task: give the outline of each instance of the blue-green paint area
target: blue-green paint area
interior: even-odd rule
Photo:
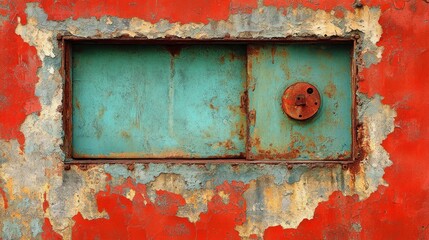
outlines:
[[[246,47],[239,45],[212,45],[164,46],[140,45],[96,45],[82,44],[73,46],[72,73],[73,108],[72,121],[73,130],[72,141],[74,157],[113,158],[121,157],[138,158],[182,158],[237,157],[242,155],[245,150],[246,118],[244,111],[241,111],[242,104],[241,97],[245,90],[246,74]]]
[[[351,46],[344,44],[288,44],[286,45],[255,45],[250,47],[248,59],[249,63],[249,111],[255,111],[255,121],[251,124],[249,133],[251,146],[250,152],[253,158],[258,159],[297,160],[334,160],[351,158],[352,138],[351,132],[352,122]],[[282,111],[281,102],[282,96],[285,89],[296,82],[307,82],[315,86],[320,92],[322,103],[318,113],[311,119],[304,121],[298,121],[290,118]]]
[[[41,221],[38,219],[32,219],[30,223],[31,233],[32,231],[32,236],[33,238],[38,237],[36,236],[43,232],[42,227]]]
[[[21,226],[15,221],[16,220],[12,221],[7,220],[3,222],[3,229],[2,227],[3,238],[6,240],[20,239],[22,237]]]
[[[186,189],[190,190],[203,189],[208,182],[216,186],[228,182],[238,181],[247,184],[252,181],[265,176],[272,176],[275,184],[279,185],[284,183],[293,184],[299,181],[302,175],[312,169],[307,166],[302,165],[289,169],[286,165],[280,164],[276,165],[258,164],[245,164],[235,167],[230,164],[212,164],[198,165],[176,164],[136,164],[133,171],[128,170],[125,165],[115,164],[105,164],[104,171],[109,174],[115,179],[125,179],[129,178],[134,179],[137,183],[148,184],[156,179],[160,174],[176,174],[182,176],[186,184]],[[341,174],[341,166],[339,170]]]

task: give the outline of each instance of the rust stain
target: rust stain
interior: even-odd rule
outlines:
[[[237,60],[246,60],[246,56],[244,55],[237,55],[233,52],[232,52],[228,54],[229,59],[231,62]]]
[[[243,114],[246,114],[247,112],[249,102],[247,101],[249,101],[248,97],[248,93],[247,90],[245,91],[241,94],[240,101],[240,109]]]
[[[211,97],[209,104],[208,104],[210,108],[211,109],[215,111],[218,111],[219,109],[219,107],[215,106],[213,102],[217,99],[217,96],[216,96],[212,98]]]
[[[260,146],[260,138],[259,137],[255,137],[252,143],[253,146],[257,148],[261,147]]]
[[[181,51],[183,47],[184,46],[176,45],[168,45],[170,46],[165,46],[165,49],[170,53],[173,58],[177,57],[179,56]]]
[[[248,117],[250,121],[250,125],[255,125],[256,117],[256,112],[255,110],[251,110],[250,112],[249,110],[249,115]]]
[[[220,108],[215,106],[214,107],[213,103],[210,103],[209,106],[211,109],[216,111]]]
[[[239,115],[241,112],[240,106],[232,106],[230,105],[227,107],[229,111],[230,111],[235,115]]]
[[[347,151],[349,150],[345,151],[344,152],[337,155],[336,154],[335,158],[342,160],[347,159],[351,156],[351,151]],[[334,157],[330,157],[333,159]],[[328,157],[329,159],[329,156]]]
[[[272,46],[271,48],[271,52],[272,64],[276,63],[275,62],[275,57],[277,49],[275,46]]]
[[[100,108],[98,113],[98,117],[101,118],[103,117],[106,109],[103,107],[101,108]]]
[[[122,137],[128,139],[130,139],[131,136],[130,135],[127,131],[122,131],[121,134]]]
[[[220,63],[223,64],[224,64],[225,60],[225,56],[222,56],[220,59]]]
[[[298,135],[292,136],[292,140],[285,148],[281,149],[277,149],[272,146],[272,144],[269,145],[269,148],[265,148],[261,147],[261,142],[259,137],[255,136],[251,141],[251,146],[256,149],[256,154],[254,154],[250,157],[251,159],[262,160],[266,159],[271,160],[285,160],[298,158],[302,154],[307,154],[311,158],[316,158],[316,152],[308,151],[306,147],[312,148],[316,148],[316,142],[312,139],[308,139],[304,136],[299,134]],[[339,159],[345,159],[349,152],[344,152]],[[331,159],[337,159],[336,156]],[[326,158],[330,159],[329,156]]]
[[[132,164],[128,164],[127,167],[128,170],[130,171],[134,171],[135,167],[135,165],[133,162]]]
[[[233,141],[229,139],[228,140],[221,142],[219,142],[213,145],[212,147],[215,148],[222,147],[228,150],[236,150],[237,148]]]
[[[246,129],[244,125],[244,123],[241,123],[241,122],[237,124],[237,128],[239,129],[238,136],[240,140],[246,139],[247,135],[247,133]],[[238,133],[233,132],[235,133],[231,134],[233,136]]]
[[[260,49],[259,47],[255,47],[249,46],[247,50],[248,55],[251,56],[249,55],[254,56],[258,56],[260,53]]]
[[[197,158],[200,156],[190,154],[190,153],[184,151],[179,149],[180,150],[173,150],[163,151],[162,153],[156,154],[151,154],[139,152],[134,152],[116,153],[112,153],[105,157],[112,158],[152,158],[156,159],[165,158],[190,158],[192,157]]]
[[[140,118],[138,117],[136,117],[135,121],[132,122],[132,126],[136,128],[136,129],[140,129],[140,124],[141,126],[140,122]]]
[[[324,89],[324,94],[328,96],[330,98],[331,98],[335,95],[337,90],[335,84],[333,84],[330,80],[329,83]]]
[[[94,161],[101,160],[105,161],[107,159],[115,161],[117,160],[122,163],[124,163],[123,159],[146,160],[159,160],[172,159],[177,160],[177,164],[181,162],[181,160],[192,159],[218,159],[244,157],[243,153],[235,154],[225,154],[221,156],[216,155],[203,157],[199,155],[184,151],[180,149],[171,149],[160,153],[156,153],[138,152],[119,152],[111,153],[107,155],[95,155],[76,153],[73,154],[73,157],[77,159],[82,159]],[[231,140],[227,140],[223,142],[219,142],[212,144],[207,144],[215,148],[219,147],[223,147],[229,150],[234,150],[238,149],[234,142]],[[78,163],[78,166],[83,165],[88,166],[92,164],[84,164]],[[239,134],[243,134],[240,132],[246,132],[241,129]],[[87,170],[86,168],[81,170]]]
[[[248,73],[247,79],[246,86],[245,86],[248,92],[249,90],[254,91],[255,91],[256,84],[254,79],[252,75],[253,70],[253,61],[247,61],[247,75]],[[251,59],[250,57],[251,55],[255,55],[256,54],[251,52],[253,51],[257,51],[250,47],[248,49],[248,53],[249,59]]]
[[[76,108],[80,110],[81,108],[80,102],[77,100],[75,101],[76,107]]]
[[[361,170],[361,163],[368,155],[371,150],[371,148],[369,145],[368,139],[365,138],[365,136],[369,136],[368,128],[364,128],[362,124],[358,124],[356,128],[357,136],[357,143],[356,145],[360,147],[354,151],[356,152],[356,153],[354,157],[355,158],[353,163],[349,165],[349,169],[352,174],[353,175],[354,175],[358,174]]]
[[[286,58],[284,57],[288,57],[288,53],[286,49],[282,49],[280,52],[280,56]]]
[[[288,159],[297,158],[300,154],[300,150],[296,149],[292,149],[291,151],[283,153],[280,153],[275,150],[276,149],[261,150],[258,150],[258,154],[252,157],[254,158],[252,159],[261,160],[267,159],[272,160],[284,160]]]
[[[82,164],[78,165],[78,168],[83,171],[87,171],[90,167],[97,167],[95,166],[90,166],[86,164]]]

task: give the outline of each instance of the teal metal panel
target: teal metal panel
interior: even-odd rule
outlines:
[[[172,157],[183,158],[236,157],[245,153],[246,126],[246,117],[242,107],[241,95],[245,92],[246,80],[246,47],[237,45],[197,45],[176,47],[143,45],[99,45],[81,44],[73,46],[72,69],[73,110],[72,115],[72,141],[73,157],[114,158],[128,157],[133,158],[168,158]]]
[[[256,159],[320,160],[331,159],[337,160],[350,158],[352,147],[352,101],[351,68],[351,46],[339,44],[334,45],[314,44],[290,44],[286,45],[254,45],[249,47],[248,63],[249,79],[249,111],[254,116],[249,127],[250,143],[249,157]],[[315,86],[321,94],[322,105],[317,114],[311,119],[304,121],[299,121],[289,118],[282,110],[281,103],[284,90],[295,82],[307,82]]]

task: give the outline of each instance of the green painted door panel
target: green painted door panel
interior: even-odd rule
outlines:
[[[71,73],[73,102],[72,117],[72,157],[77,158],[236,158],[286,160],[345,160],[351,158],[352,144],[352,109],[351,46],[343,44],[266,44],[242,45],[127,45],[73,44]],[[308,82],[317,88],[321,96],[321,104],[318,113],[311,119],[304,121],[293,120],[283,112],[281,104],[284,89],[297,82]],[[245,97],[246,89],[248,102],[247,112]]]
[[[352,113],[351,46],[339,44],[334,45],[322,44],[304,44],[272,45],[267,44],[249,46],[248,54],[249,102],[249,113],[252,113],[249,129],[250,136],[248,157],[253,159],[300,160],[338,160],[350,158],[352,147]],[[311,119],[304,121],[293,120],[284,113],[281,106],[282,96],[285,89],[296,82],[307,82],[315,86],[320,91],[322,104],[317,114]]]
[[[246,87],[246,47],[238,45],[191,45],[178,47],[142,45],[99,45],[82,44],[73,46],[72,57],[72,89],[73,93],[72,130],[72,154],[74,158],[218,158],[243,156],[245,151],[246,127],[246,118],[241,99]]]

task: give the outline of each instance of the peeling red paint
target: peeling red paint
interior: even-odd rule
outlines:
[[[250,13],[259,6],[257,0],[232,0],[231,3],[231,8],[230,6],[231,12],[229,13],[233,14],[240,13]]]
[[[320,9],[321,10],[329,11],[339,7],[340,6],[345,9],[348,10],[353,10],[353,6],[354,0],[346,0],[348,1],[340,0],[315,0],[311,1],[293,0],[289,1],[279,0],[264,0],[263,3],[264,6],[274,6],[280,8],[285,8],[289,7],[296,8],[301,6],[303,7],[307,7],[316,10]]]
[[[246,202],[243,196],[243,194],[249,186],[239,182],[232,182],[231,184],[225,183],[216,188],[216,192],[218,193],[222,191],[229,195],[229,203],[225,204],[222,199],[218,194],[214,196],[210,202],[208,202],[208,212],[200,214],[200,219],[197,223],[198,235],[198,239],[240,239],[238,232],[234,229],[238,225],[242,225],[246,219]]]
[[[51,223],[49,219],[47,218],[44,219],[44,224],[42,228],[43,231],[41,235],[42,239],[51,240],[59,240],[63,239],[61,235],[54,231]]]
[[[297,229],[284,229],[280,226],[271,227],[266,230],[264,234],[265,239],[275,239],[279,237],[287,239],[293,239],[297,238],[302,239],[427,239],[429,236],[427,221],[427,213],[416,213],[413,208],[421,209],[423,207],[421,202],[416,202],[416,206],[403,206],[403,198],[401,201],[396,197],[389,198],[390,192],[388,188],[382,187],[378,192],[373,194],[370,198],[364,201],[358,201],[357,196],[347,197],[338,192],[332,195],[327,202],[321,203],[316,210],[313,219],[302,221]],[[416,219],[411,219],[410,215],[416,216],[421,215]]]
[[[357,196],[349,197],[344,197],[341,193],[337,192],[332,195],[328,201],[320,204],[316,210],[313,219],[309,220],[307,219],[303,220],[297,229],[284,229],[280,226],[271,227],[266,230],[264,234],[264,239],[274,239],[279,237],[287,239],[293,239],[297,238],[302,239],[361,239],[372,230],[369,229],[356,227],[354,229],[353,225],[358,226],[362,225],[361,218],[362,214],[366,211],[363,207],[354,205],[358,200]],[[365,239],[375,239],[367,235]],[[372,231],[378,232],[381,229],[377,228]],[[345,208],[351,211],[344,211]]]
[[[154,204],[150,201],[145,185],[133,183],[129,178],[125,184],[100,192],[96,195],[99,212],[106,211],[109,217],[91,220],[84,219],[81,212],[72,218],[76,222],[73,228],[73,239],[94,239],[98,238],[103,239],[239,239],[238,233],[235,229],[236,226],[244,223],[246,204],[242,195],[247,188],[243,183],[233,182],[231,184],[225,183],[216,188],[216,193],[222,191],[226,194],[230,194],[228,203],[224,203],[219,195],[215,195],[208,204],[208,212],[200,214],[200,219],[197,223],[192,223],[186,218],[176,216],[179,208],[185,205],[185,201],[181,195],[165,191],[157,191]],[[136,192],[131,200],[124,196],[131,190]]]
[[[0,73],[2,84],[0,84],[0,139],[8,140],[17,139],[22,146],[25,141],[23,133],[19,131],[21,126],[28,114],[39,112],[41,108],[38,98],[35,95],[35,86],[38,81],[37,72],[41,62],[37,56],[36,48],[30,46],[22,40],[19,36],[15,34],[16,22],[12,21],[5,21],[0,27],[0,44],[1,48],[0,61]]]
[[[47,194],[46,193],[46,191],[43,196],[44,197],[43,206],[43,210],[45,214],[48,207],[49,207],[49,203],[46,198]]]
[[[0,189],[0,194],[2,197],[3,201],[3,205],[4,209],[7,209],[8,207],[8,202],[5,191],[1,188]]]
[[[50,218],[44,218],[44,223],[42,227],[43,232],[41,234],[42,239],[51,240],[60,240],[64,238],[58,233],[53,230],[53,227],[49,219]],[[43,206],[43,210],[45,214],[48,207],[49,209],[49,204],[46,197],[47,196],[46,191],[43,196],[44,197]]]

